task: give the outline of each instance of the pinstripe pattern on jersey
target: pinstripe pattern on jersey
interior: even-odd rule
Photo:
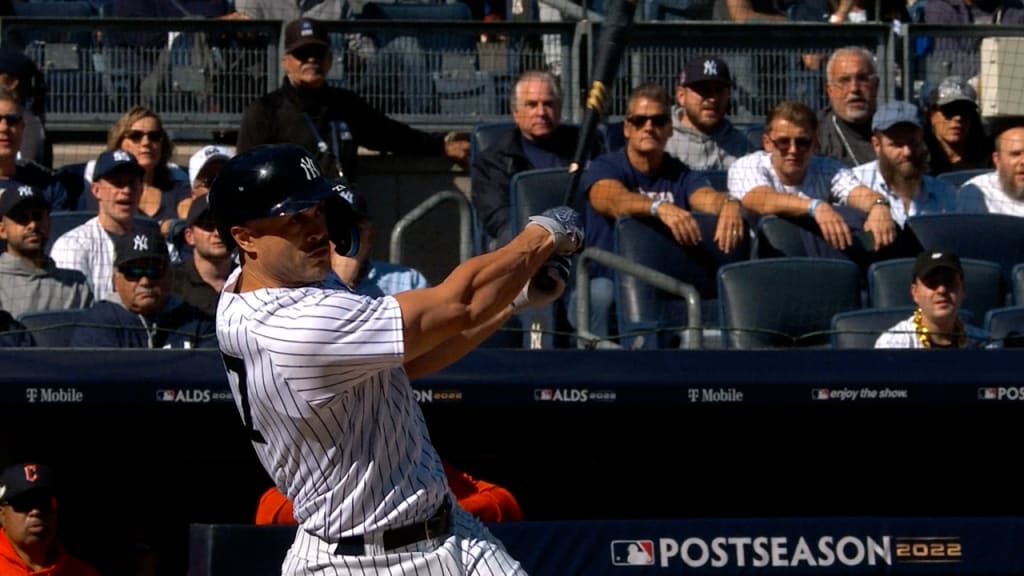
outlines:
[[[258,456],[278,488],[293,501],[295,516],[302,530],[332,543],[345,536],[370,533],[427,519],[449,493],[440,459],[431,444],[423,417],[402,366],[404,349],[401,313],[397,301],[390,297],[376,299],[317,287],[265,289],[238,294],[231,292],[238,275],[237,269],[228,280],[218,306],[217,329],[221,352],[244,361],[253,426],[267,442],[254,444]],[[228,378],[240,413],[239,376],[229,371]]]
[[[57,267],[78,270],[85,274],[96,302],[107,300],[116,293],[113,286],[113,265],[115,248],[112,237],[101,226],[96,216],[82,224],[67,231],[55,240],[51,248],[50,255]]]

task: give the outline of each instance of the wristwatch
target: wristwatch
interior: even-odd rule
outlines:
[[[881,205],[890,208],[891,204],[890,200],[887,197],[884,196],[877,198],[873,201],[873,205]]]

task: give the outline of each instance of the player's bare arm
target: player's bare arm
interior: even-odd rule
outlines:
[[[463,331],[452,338],[443,342],[431,350],[412,360],[407,360],[404,364],[405,371],[410,379],[415,379],[441,370],[460,359],[504,325],[514,315],[512,306],[506,306],[495,315],[478,326]]]

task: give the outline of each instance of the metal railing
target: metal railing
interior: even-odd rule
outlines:
[[[408,228],[413,224],[423,218],[438,206],[446,202],[453,202],[458,206],[459,220],[459,262],[465,261],[473,256],[474,251],[472,217],[472,207],[465,195],[456,191],[441,191],[429,197],[407,213],[399,220],[395,224],[392,230],[390,240],[390,261],[394,263],[404,263],[403,242]]]

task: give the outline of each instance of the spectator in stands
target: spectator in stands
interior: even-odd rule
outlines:
[[[58,536],[58,519],[56,489],[51,469],[47,465],[29,462],[7,466],[0,475],[0,574],[13,575],[48,574],[66,576],[98,576],[99,572],[81,560],[68,553],[61,545]]]
[[[7,179],[30,185],[41,192],[53,210],[69,210],[69,201],[66,189],[59,184],[53,172],[38,163],[19,161],[18,157],[22,144],[25,127],[23,110],[16,96],[7,89],[0,87],[0,179]]]
[[[742,201],[743,207],[758,215],[774,214],[794,218],[807,215],[814,219],[825,241],[835,250],[845,250],[851,246],[853,239],[849,224],[834,206],[848,205],[860,213],[867,214],[862,229],[872,233],[875,250],[893,243],[895,228],[886,196],[860,183],[851,170],[837,160],[814,154],[817,129],[817,117],[811,109],[799,102],[785,101],[772,109],[766,120],[766,129],[763,139],[765,149],[740,158],[728,171],[729,194]]]
[[[190,197],[179,202],[177,210],[179,219],[186,219],[193,199],[208,193],[213,180],[229,159],[234,155],[228,147],[210,144],[198,149],[190,158],[189,162],[188,175],[191,191]]]
[[[875,151],[872,145],[872,133],[871,120],[876,110],[879,82],[874,55],[866,49],[858,46],[839,48],[830,57],[826,66],[826,91],[830,105],[820,114],[817,135],[820,154],[836,159],[851,167],[875,160]]]
[[[131,153],[121,150],[113,150],[101,153],[94,164],[91,192],[98,206],[97,216],[58,237],[49,251],[57,267],[78,270],[86,274],[95,302],[105,300],[114,293],[111,281],[114,257],[114,239],[133,232],[139,199],[142,193],[142,179],[144,171]]]
[[[963,323],[959,316],[959,311],[966,295],[966,287],[962,265],[957,255],[946,252],[925,251],[918,256],[913,267],[910,289],[913,300],[918,307],[911,317],[896,324],[878,338],[874,348],[979,348],[986,346],[988,337],[984,331]]]
[[[106,300],[98,301],[90,308],[86,310],[71,336],[71,345],[79,347],[160,348],[216,347],[214,320],[199,310],[171,293],[170,259],[163,236],[154,224],[140,224],[130,233],[116,238],[116,257],[113,274],[107,281],[113,285],[115,291]]]
[[[209,212],[209,204],[207,195],[201,195],[192,202],[188,213],[183,234],[185,242],[191,247],[191,255],[185,258],[181,263],[174,265],[172,272],[172,293],[207,314],[211,318],[215,317],[220,290],[234,266],[233,254],[222,241]]]
[[[345,290],[376,297],[395,294],[404,291],[428,287],[429,283],[422,273],[411,267],[370,258],[375,241],[376,234],[368,210],[365,196],[354,189],[336,184],[339,193],[350,205],[357,220],[358,235],[357,250],[353,256],[345,256],[346,247],[340,248],[332,242],[331,261],[331,270],[324,281],[326,287]],[[348,238],[345,230],[331,229],[330,238]],[[347,224],[336,217],[329,217],[329,227]]]
[[[0,86],[11,92],[19,103],[23,119],[22,141],[19,150],[19,159],[23,162],[33,162],[52,169],[52,145],[47,138],[45,128],[45,82],[42,74],[31,59],[22,52],[12,48],[0,48]]]
[[[249,18],[259,20],[277,20],[288,22],[302,18],[308,18],[323,21],[334,21],[348,19],[352,11],[352,3],[347,0],[322,0],[315,2],[282,2],[278,0],[235,0],[234,5],[237,12]],[[361,7],[362,3],[353,3]]]
[[[976,92],[970,84],[958,77],[947,77],[928,95],[926,116],[929,122],[925,136],[930,158],[929,173],[933,175],[964,169],[991,168],[992,146],[986,135],[978,110]]]
[[[666,146],[666,151],[694,170],[727,169],[738,157],[748,154],[755,149],[746,136],[736,129],[726,117],[731,94],[732,78],[727,63],[719,57],[708,55],[691,59],[685,65],[675,92],[676,104],[672,110],[674,131]]]
[[[325,79],[333,61],[326,31],[320,22],[309,18],[302,18],[288,23],[285,32],[285,53],[281,61],[286,74],[281,88],[261,97],[250,105],[244,113],[238,138],[237,152],[241,153],[261,144],[289,142],[302,146],[317,158],[322,173],[331,178],[342,176],[353,182],[358,178],[357,146],[379,151],[406,154],[444,154],[447,158],[464,166],[468,165],[469,143],[453,132],[442,138],[419,131],[388,117],[350,90],[329,86]]]
[[[476,156],[472,168],[471,191],[473,203],[487,234],[489,250],[504,244],[517,232],[510,229],[509,199],[511,178],[514,174],[527,170],[568,166],[574,155],[578,139],[578,127],[561,124],[562,93],[558,79],[548,71],[530,70],[520,75],[513,86],[511,102],[512,117],[516,125]]]
[[[872,120],[873,135],[871,141],[878,160],[855,167],[853,173],[863,184],[886,195],[891,204],[890,212],[901,233],[908,218],[914,215],[956,212],[956,190],[949,184],[926,174],[927,164],[927,149],[924,143],[923,129],[917,107],[910,103],[901,101],[894,101],[881,106],[875,113]],[[922,250],[916,245],[908,256],[917,255]],[[902,237],[902,233],[897,236],[897,242]]]
[[[613,251],[613,225],[616,218],[624,216],[649,217],[659,220],[669,229],[678,242],[692,245],[701,241],[701,231],[689,211],[694,210],[719,215],[714,241],[725,252],[731,252],[739,243],[744,230],[738,202],[730,200],[727,194],[714,190],[706,178],[665,152],[666,144],[672,132],[670,102],[665,88],[655,84],[643,84],[632,91],[629,98],[623,131],[627,141],[625,149],[601,155],[592,161],[581,183],[581,190],[586,191],[588,201],[585,213],[586,245]],[[591,265],[591,327],[594,334],[603,337],[609,336],[609,315],[613,308],[613,288],[611,271],[603,266]],[[569,309],[575,309],[573,297]],[[570,321],[574,320],[574,314],[570,313]]]
[[[995,170],[970,179],[962,185],[957,195],[958,211],[969,213],[980,213],[1003,214],[1024,217],[1024,127],[1011,127],[1000,133],[995,140],[995,150],[992,156]]]
[[[957,26],[968,26],[976,24],[989,25],[998,23],[996,16],[1003,2],[999,0],[927,0],[923,5],[923,23]],[[927,55],[927,59],[941,62],[946,73],[968,79],[976,77],[980,68],[979,48],[980,40],[976,37],[968,37],[956,34],[944,34],[934,39],[934,51]]]
[[[1,181],[0,186],[0,238],[7,242],[7,250],[0,257],[0,307],[17,317],[29,312],[86,307],[92,303],[92,294],[82,271],[57,268],[45,250],[49,232],[49,207],[41,193],[28,185],[20,185],[11,181]]]

